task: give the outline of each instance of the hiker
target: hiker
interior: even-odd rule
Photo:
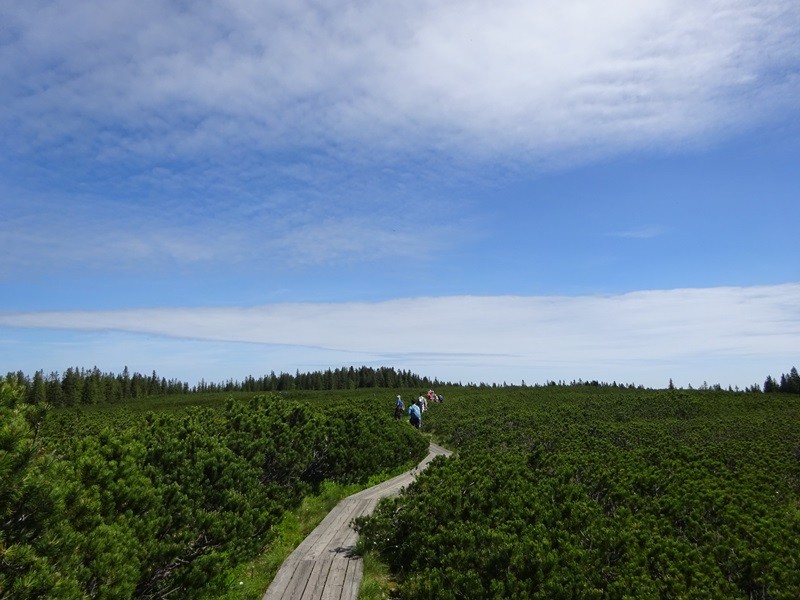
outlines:
[[[398,420],[402,417],[405,407],[400,395],[397,395],[394,416],[394,418]]]
[[[428,409],[427,408],[427,401],[424,394],[422,394],[418,397],[417,404],[419,405],[421,412],[423,412]]]
[[[415,428],[420,429],[421,427],[421,417],[422,411],[418,400],[416,403],[412,403],[409,407],[408,412],[410,416],[409,421]]]

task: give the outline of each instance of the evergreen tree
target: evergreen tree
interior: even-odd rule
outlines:
[[[82,397],[83,383],[82,376],[79,370],[70,367],[66,371],[62,380],[62,387],[64,399],[64,405],[69,406],[75,406],[81,403]]]
[[[93,405],[102,403],[105,399],[101,382],[101,374],[97,367],[94,368],[84,380],[81,396],[81,403],[87,405]]]
[[[129,371],[127,365],[126,365],[123,370],[121,377],[122,391],[122,396],[123,400],[129,400],[132,396],[132,392],[131,379]]]
[[[800,375],[795,367],[792,367],[787,377],[786,386],[786,391],[789,393],[800,394]]]
[[[61,382],[61,378],[57,372],[51,372],[51,374],[46,378],[45,383],[47,402],[53,406],[64,406],[64,396]]]
[[[28,401],[33,404],[43,404],[47,402],[47,396],[45,382],[42,370],[35,372],[30,390]]]
[[[39,423],[44,415],[43,405],[23,404],[24,389],[19,386],[17,380],[0,380],[0,480],[0,526],[0,597],[26,599],[53,597],[80,597],[73,575],[76,565],[68,564],[74,552],[64,541],[68,539],[69,527],[63,522],[64,492],[55,475],[52,457],[43,452],[36,434]],[[62,555],[66,564],[57,566],[52,562]],[[54,536],[50,533],[57,528],[62,535]]]

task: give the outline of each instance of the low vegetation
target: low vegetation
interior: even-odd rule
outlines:
[[[373,516],[360,520],[361,549],[378,553],[399,582],[399,598],[509,598],[690,598],[797,599],[800,593],[800,399],[794,395],[713,391],[649,390],[580,386],[464,391],[426,413],[426,425],[458,453],[453,459],[435,461],[402,496],[382,502]]]
[[[654,389],[592,381],[529,386],[437,385],[446,400],[423,414],[423,432],[457,452],[450,460],[437,459],[400,497],[382,502],[374,515],[357,522],[371,578],[363,596],[411,598],[707,598],[794,599],[800,597],[800,378],[795,370],[740,393],[708,385],[696,390]],[[101,400],[91,389],[126,389],[126,378],[79,370],[64,378],[10,374],[0,380],[0,598],[258,598],[283,559],[340,497],[422,459],[428,438],[392,415],[396,393],[408,401],[427,389],[430,380],[390,369],[341,371],[247,381],[246,385],[285,385],[293,388],[270,392],[213,386],[203,391],[174,382],[130,376],[141,395]],[[63,399],[59,407],[48,403],[49,392]]]
[[[278,526],[286,513],[299,505],[303,498],[324,490],[325,481],[366,484],[370,476],[419,461],[425,454],[428,442],[415,430],[376,410],[354,410],[344,402],[309,404],[272,395],[220,402],[216,408],[187,408],[175,412],[95,411],[90,419],[55,419],[69,425],[69,436],[60,435],[57,427],[45,426],[47,413],[41,406],[24,402],[24,390],[3,381],[0,433],[0,474],[4,483],[0,497],[0,598],[132,598],[197,597],[199,589],[208,596],[228,590],[230,569],[268,550],[277,538]],[[105,415],[114,426],[100,426]]]

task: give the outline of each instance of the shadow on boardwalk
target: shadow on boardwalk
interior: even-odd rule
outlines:
[[[364,565],[360,558],[352,555],[358,536],[350,525],[354,518],[371,513],[381,498],[394,495],[413,481],[418,473],[426,467],[438,455],[450,456],[451,452],[431,442],[427,457],[412,470],[342,500],[284,562],[261,600],[357,600]]]

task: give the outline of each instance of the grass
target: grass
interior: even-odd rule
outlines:
[[[372,552],[367,552],[362,555],[364,566],[364,571],[358,598],[360,600],[384,600],[396,597],[397,583],[389,571],[388,566],[384,563]]]

